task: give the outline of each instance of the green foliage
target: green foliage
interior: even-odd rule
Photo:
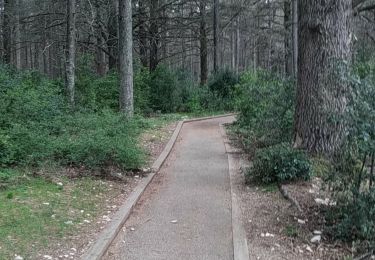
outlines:
[[[154,111],[160,111],[166,113],[175,112],[177,109],[179,103],[181,102],[178,93],[177,89],[178,83],[177,78],[172,71],[168,70],[166,66],[158,66],[156,70],[151,74],[151,84],[150,88],[152,92],[151,101],[151,106]]]
[[[343,80],[349,81],[351,88],[350,94],[347,98],[349,102],[345,116],[345,120],[347,124],[347,136],[346,141],[341,150],[332,160],[333,166],[333,172],[327,180],[329,182],[331,189],[334,193],[334,197],[337,202],[337,206],[329,209],[327,215],[328,225],[334,236],[341,239],[350,241],[358,239],[361,240],[367,240],[367,243],[373,246],[375,245],[375,176],[371,175],[374,166],[371,162],[375,152],[375,63],[373,59],[365,59],[355,65],[353,71],[342,73]]]
[[[103,109],[111,109],[117,112],[119,104],[119,80],[118,73],[113,71],[102,77],[98,75],[92,70],[93,66],[92,56],[84,56],[79,59],[77,71],[76,89],[77,93],[77,101],[78,107],[91,110],[92,111],[99,111]],[[134,100],[135,110],[138,114],[148,110],[150,105],[150,75],[147,69],[137,66],[134,75]]]
[[[375,242],[375,188],[358,193],[358,196],[353,196],[354,193],[350,192],[344,196],[341,197],[337,202],[337,206],[330,210],[327,217],[331,232],[336,237],[344,240],[351,241],[356,239],[367,240],[373,243]]]
[[[138,127],[134,121],[128,120],[121,115],[110,111],[104,111],[96,114],[79,114],[72,116],[66,116],[59,118],[55,121],[55,130],[59,134],[52,141],[52,149],[51,154],[55,160],[59,161],[65,165],[72,165],[76,166],[83,165],[90,167],[102,167],[110,165],[114,165],[123,169],[130,169],[140,167],[144,156],[136,144],[137,137],[139,133]]]
[[[283,142],[288,142],[291,140],[293,128],[294,102],[295,91],[292,82],[287,81],[267,72],[260,71],[256,73],[248,72],[241,77],[240,83],[236,86],[235,95],[236,108],[240,112],[237,123],[237,132],[242,136],[244,146],[247,151],[252,152],[257,148],[265,147]]]
[[[312,158],[310,159],[312,167],[312,171],[314,176],[321,178],[324,180],[326,180],[330,178],[333,173],[333,169],[332,162],[322,157],[315,157],[317,158]]]
[[[288,225],[284,230],[285,235],[289,237],[295,238],[298,237],[298,228],[294,226],[290,225]]]
[[[298,180],[308,180],[311,175],[311,166],[308,158],[306,154],[292,148],[287,143],[283,143],[267,148],[261,149],[257,151],[253,161],[253,166],[246,172],[246,178],[248,182],[254,181],[255,182],[267,184],[272,183],[280,183]]]
[[[209,81],[208,84],[209,89],[223,99],[229,99],[231,96],[234,89],[234,87],[238,82],[238,76],[234,74],[231,70],[227,69],[224,70],[219,72],[212,76]]]

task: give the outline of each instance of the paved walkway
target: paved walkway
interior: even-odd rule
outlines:
[[[149,187],[125,225],[127,230],[120,233],[114,244],[107,254],[106,259],[129,259],[150,260],[165,259],[176,260],[203,259],[207,260],[214,259],[233,259],[230,181],[228,173],[228,161],[222,137],[220,131],[219,124],[234,121],[234,116],[188,123],[183,126],[177,142],[161,171]]]

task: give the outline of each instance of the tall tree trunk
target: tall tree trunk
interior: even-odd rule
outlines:
[[[149,0],[151,1],[150,10],[150,71],[154,71],[157,67],[159,60],[158,54],[159,40],[159,33],[158,18],[159,0]]]
[[[119,55],[120,87],[120,109],[123,113],[129,117],[132,117],[134,113],[133,96],[133,60],[132,51],[133,47],[132,24],[132,5],[131,0],[120,0],[119,5]]]
[[[111,1],[110,12],[110,17],[108,23],[108,38],[107,42],[109,55],[109,68],[110,70],[117,69],[118,67],[118,39],[119,31],[118,33],[119,27],[118,17],[119,5],[119,0],[109,0]]]
[[[67,44],[66,67],[66,86],[71,107],[74,107],[75,103],[75,67],[76,45],[76,0],[67,0]]]
[[[240,45],[241,41],[240,28],[240,17],[238,14],[236,21],[236,49],[235,47],[236,53],[236,59],[235,71],[237,75],[239,74],[240,60]]]
[[[143,67],[147,67],[148,65],[147,46],[147,41],[146,22],[145,16],[146,14],[146,8],[144,2],[144,0],[140,0],[138,1],[139,19],[139,46],[140,60]]]
[[[14,10],[15,14],[15,39],[14,37],[15,43],[15,65],[17,69],[21,69],[22,68],[21,51],[21,38],[20,21],[20,17],[19,13],[20,7],[20,0],[16,0],[15,2],[15,6]]]
[[[290,0],[285,0],[284,3],[284,28],[285,32],[284,41],[285,61],[285,75],[288,76],[292,76],[293,68],[292,55],[291,55],[293,52],[291,48],[291,32],[290,34],[291,30],[290,31],[291,25],[291,4]]]
[[[335,1],[331,0],[299,0],[299,53],[297,97],[297,103],[295,117],[295,146],[304,149],[313,154],[319,154],[332,155],[343,142],[345,126],[341,118],[347,106],[346,94],[349,90],[348,83],[341,79],[337,72],[341,64],[349,64],[351,60],[351,36],[352,0]]]
[[[201,0],[200,3],[200,55],[200,71],[201,69],[200,78],[200,84],[204,86],[207,82],[208,76],[208,60],[207,55],[208,51],[207,46],[207,39],[205,11],[206,7],[204,0]]]
[[[11,14],[10,16],[11,8],[11,4],[10,0],[4,0],[3,29],[3,42],[4,54],[3,59],[6,64],[10,64],[11,60],[11,24],[10,20]]]
[[[95,55],[96,71],[98,75],[103,76],[105,75],[107,71],[106,60],[106,55],[103,49],[105,45],[105,42],[103,36],[103,32],[101,24],[101,17],[100,10],[101,8],[99,0],[95,0],[94,13],[94,17],[93,17],[95,22],[94,25],[94,29],[93,31],[95,39],[96,46],[95,47]]]
[[[295,79],[297,79],[298,69],[298,24],[298,0],[292,0],[292,34],[293,54],[293,75]]]
[[[214,0],[214,13],[213,30],[214,30],[213,34],[214,40],[213,38],[214,49],[213,60],[214,72],[216,73],[218,70],[218,62],[219,42],[218,44],[219,38],[219,0]]]

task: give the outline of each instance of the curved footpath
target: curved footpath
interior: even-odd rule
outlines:
[[[105,256],[104,259],[138,259],[142,260],[171,259],[233,259],[233,250],[231,192],[228,164],[228,159],[220,127],[221,124],[233,122],[235,116],[229,116],[200,121],[185,123],[182,128],[178,139],[171,153],[158,174],[147,189]]]

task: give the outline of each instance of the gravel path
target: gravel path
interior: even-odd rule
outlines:
[[[148,188],[107,254],[104,259],[140,259],[144,260],[167,259],[233,259],[232,225],[231,218],[231,200],[230,185],[228,173],[228,161],[219,127],[221,123],[233,122],[234,117],[228,117],[187,123],[183,127],[178,140],[171,154],[160,172]]]

